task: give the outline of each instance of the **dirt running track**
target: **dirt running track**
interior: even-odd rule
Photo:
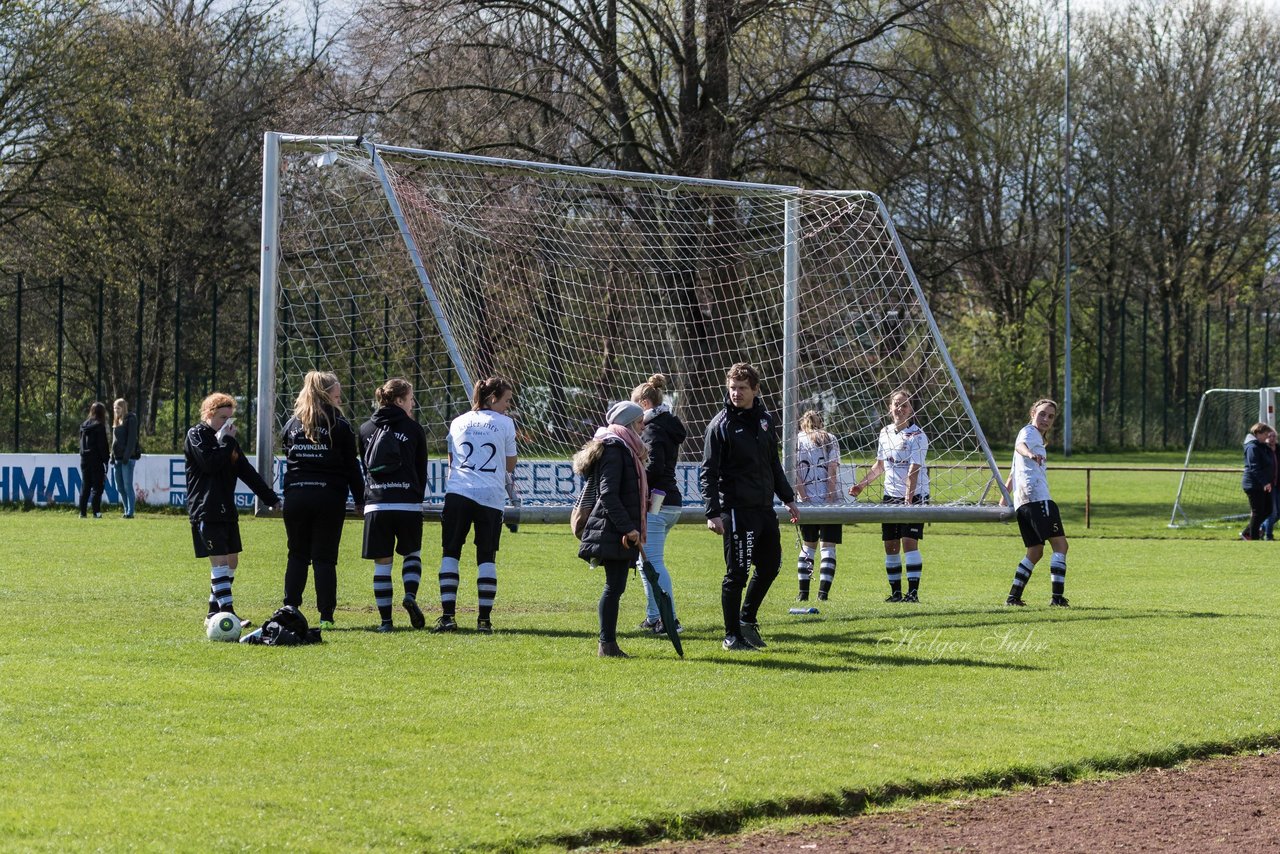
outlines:
[[[668,854],[727,854],[731,852],[908,852],[1232,852],[1280,854],[1280,752],[1194,762],[1180,768],[1150,770],[1117,779],[1048,786],[998,796],[922,806],[908,811],[859,817],[788,831],[771,831],[637,849]]]

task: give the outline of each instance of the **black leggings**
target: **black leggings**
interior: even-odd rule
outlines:
[[[611,643],[615,641],[620,599],[626,588],[628,575],[634,564],[624,561],[613,562],[607,561],[603,563],[605,575],[605,585],[598,604],[598,611],[600,627],[599,637],[600,643]]]
[[[83,484],[79,502],[79,514],[84,517],[91,498],[92,501],[92,510],[95,515],[100,514],[106,474],[106,463],[86,462],[82,460],[81,467]]]
[[[1245,490],[1250,506],[1250,519],[1246,532],[1250,540],[1258,540],[1261,536],[1260,531],[1262,523],[1272,514],[1272,493],[1260,488]]]
[[[345,516],[345,497],[333,489],[294,489],[287,492],[285,498],[284,521],[288,543],[288,555],[284,583],[284,604],[300,607],[307,582],[308,565],[314,565],[317,609],[321,620],[332,620],[337,598],[337,582],[336,565]]]

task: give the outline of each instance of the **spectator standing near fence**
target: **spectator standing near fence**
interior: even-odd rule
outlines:
[[[91,501],[93,517],[101,519],[101,505],[109,456],[106,426],[106,408],[103,403],[95,401],[89,408],[87,419],[80,425],[79,434],[80,464],[82,479],[82,487],[79,502],[79,517],[86,518]]]
[[[113,482],[119,496],[123,518],[130,519],[134,517],[135,502],[134,481],[134,474],[136,462],[141,456],[139,443],[137,414],[129,411],[126,399],[121,398],[114,401],[113,438],[111,451]]]

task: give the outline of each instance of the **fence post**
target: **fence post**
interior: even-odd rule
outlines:
[[[212,329],[210,344],[210,392],[217,390],[218,382],[217,366],[218,346],[218,330],[219,298],[217,281],[215,280],[211,283],[212,309],[211,315]]]
[[[1161,448],[1168,448],[1168,437],[1169,400],[1171,373],[1171,347],[1170,314],[1168,302],[1164,302],[1162,306],[1163,360],[1162,407],[1161,405],[1162,422]]]
[[[1252,386],[1250,379],[1251,343],[1251,330],[1252,306],[1247,306],[1244,308],[1245,316],[1244,347],[1244,369],[1243,386],[1247,388]]]
[[[1183,422],[1182,440],[1184,444],[1189,436],[1190,428],[1190,416],[1189,412],[1191,388],[1190,379],[1191,318],[1192,309],[1189,305],[1184,315],[1183,334],[1184,339],[1183,350],[1182,370],[1184,387],[1182,396]]]
[[[179,447],[180,428],[179,423],[179,406],[181,395],[180,383],[181,377],[181,339],[182,317],[182,281],[175,281],[174,348],[173,374],[172,435],[172,446],[176,451]]]
[[[255,361],[252,354],[256,353],[255,341],[254,289],[251,284],[246,290],[247,349],[245,385],[245,394],[247,421],[247,436],[256,436],[253,426],[256,412],[256,393],[254,385],[254,375]]]
[[[1224,321],[1224,380],[1222,388],[1233,388],[1231,378],[1231,356],[1230,358],[1232,334],[1231,333],[1231,311],[1224,295],[1223,299]]]
[[[16,283],[15,314],[15,323],[14,402],[13,452],[17,454],[20,450],[20,436],[22,385],[22,297],[24,278],[23,273],[18,273]]]
[[[1140,447],[1146,448],[1147,443],[1148,404],[1150,384],[1148,373],[1148,332],[1149,310],[1149,295],[1144,295],[1142,321],[1140,384],[1142,388],[1141,423],[1141,440]]]
[[[1105,297],[1100,296],[1097,305],[1097,358],[1096,419],[1096,441],[1095,448],[1101,448],[1103,444],[1103,392],[1104,372],[1103,368],[1104,360],[1103,332],[1104,326]]]
[[[104,348],[105,319],[104,302],[105,280],[100,277],[98,283],[97,306],[97,345],[96,382],[96,398],[101,400],[105,395],[103,386]]]
[[[1128,300],[1127,295],[1121,302],[1120,320],[1119,387],[1117,414],[1119,434],[1119,445],[1122,449],[1125,444],[1125,429],[1124,418],[1127,407],[1126,386],[1126,346],[1127,304]]]
[[[63,406],[63,369],[65,332],[64,321],[65,289],[65,280],[64,276],[59,276],[57,284],[58,302],[57,320],[56,371],[55,433],[54,453],[61,452]]]
[[[143,418],[141,402],[142,378],[142,354],[145,292],[145,280],[140,273],[137,277],[138,292],[138,307],[136,315],[134,388],[135,396],[139,403],[139,420]]]

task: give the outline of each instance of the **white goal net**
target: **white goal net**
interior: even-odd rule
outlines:
[[[268,135],[265,148],[259,462],[268,461],[306,370],[338,372],[353,422],[366,417],[373,390],[390,375],[413,381],[421,420],[439,460],[449,421],[467,408],[471,382],[496,373],[514,380],[521,460],[565,461],[593,434],[608,406],[656,372],[670,377],[669,402],[691,431],[681,455],[687,469],[701,459],[704,426],[724,402],[724,371],[736,361],[751,362],[760,371],[765,405],[781,415],[790,465],[799,416],[814,408],[841,442],[845,486],[855,470],[872,464],[891,391],[908,388],[930,443],[931,509],[912,513],[932,519],[1000,519],[1001,477],[886,211],[875,195],[622,173],[414,150],[351,139]],[[574,487],[566,463],[523,478],[524,504],[564,505]],[[836,514],[881,512],[875,487]]]
[[[1242,490],[1243,443],[1256,421],[1275,425],[1276,398],[1280,388],[1249,389],[1209,389],[1202,394],[1187,449],[1183,471],[1175,498],[1169,527],[1184,527],[1232,522],[1249,517],[1248,502]]]

